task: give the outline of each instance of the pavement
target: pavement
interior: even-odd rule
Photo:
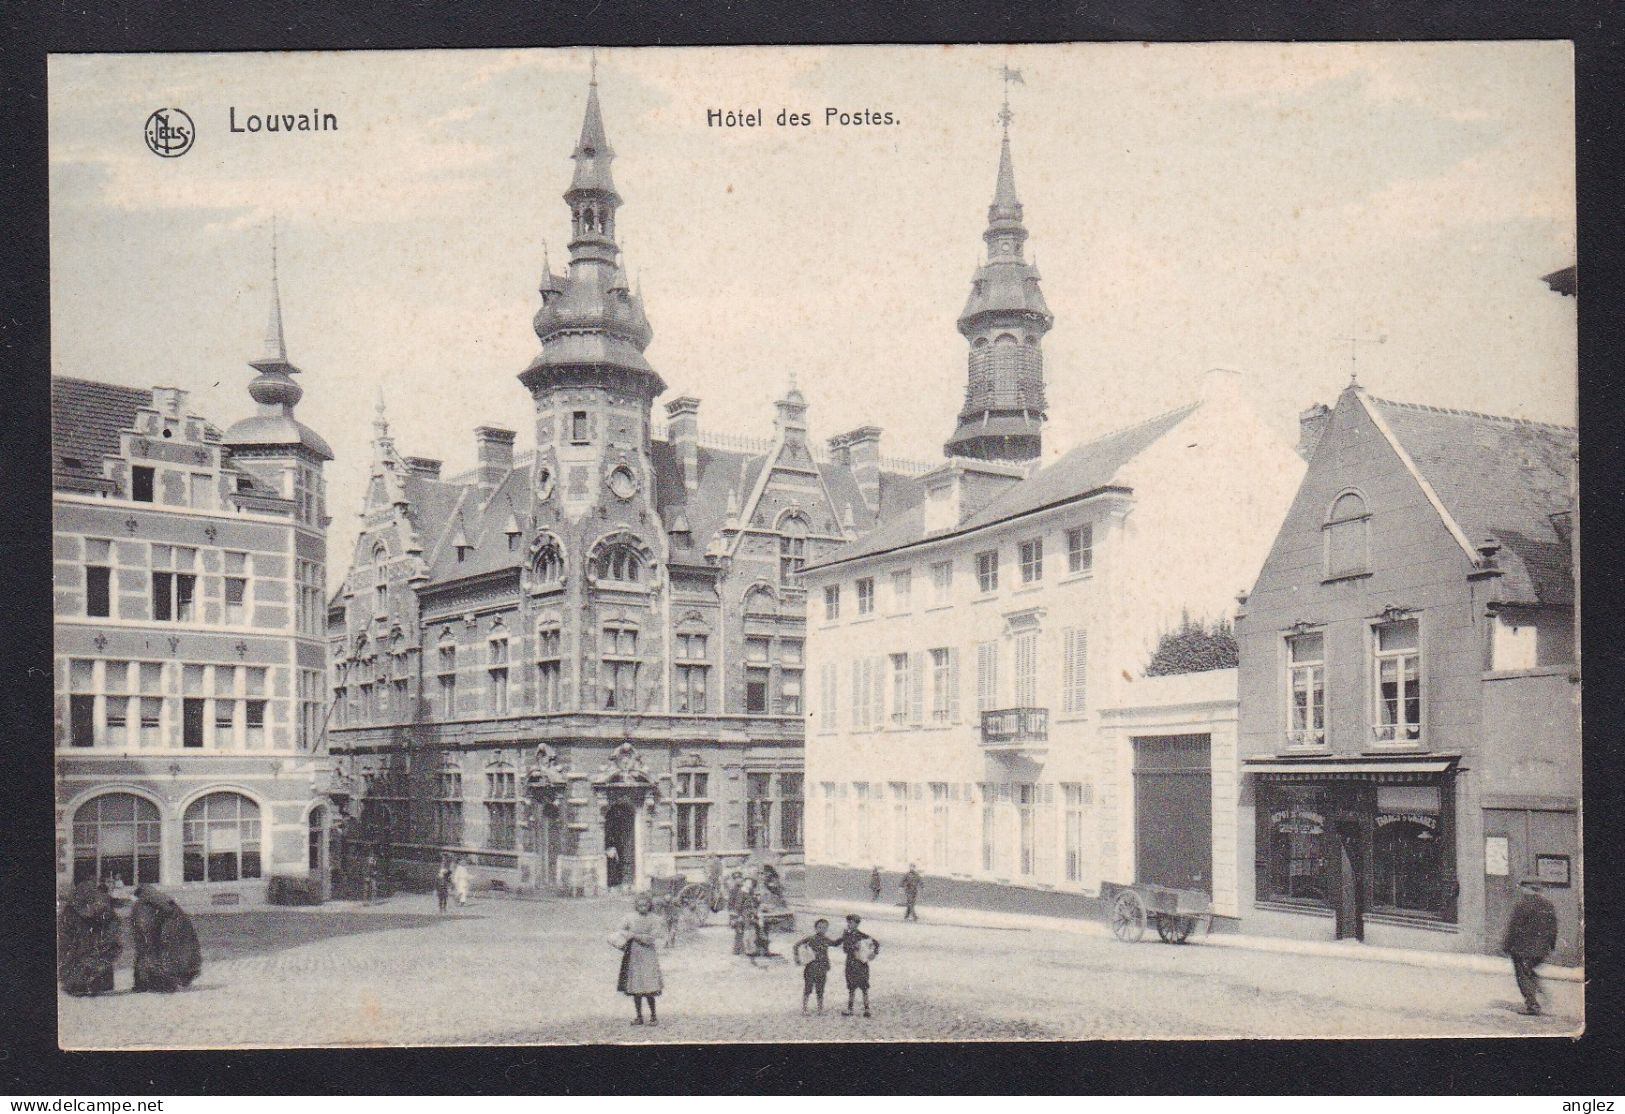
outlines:
[[[1492,974],[1506,974],[1510,959],[1491,955],[1375,946],[1354,940],[1312,940],[1223,932],[1191,937],[1193,943],[1241,950],[1388,963],[1420,967],[1460,969]],[[1110,938],[1111,930],[1104,920],[1092,918],[1068,918],[964,908],[919,905],[930,922],[965,927],[1001,928],[1046,931]],[[902,922],[902,907],[896,903],[844,902],[813,899],[802,906],[818,915],[833,917],[837,923],[846,912],[858,911],[863,917]],[[1584,967],[1568,967],[1551,964],[1541,967],[1542,979],[1585,983]],[[1147,925],[1145,939],[1157,940],[1155,925]]]
[[[1414,965],[1345,954],[1263,952],[1219,943],[1218,935],[1175,948],[1154,939],[1130,946],[1106,936],[1100,926],[923,907],[921,923],[900,923],[901,909],[863,904],[856,910],[883,947],[873,967],[872,1018],[840,1015],[846,998],[840,962],[831,971],[824,1015],[800,1013],[801,973],[785,958],[754,965],[731,954],[732,932],[719,922],[684,933],[675,949],[660,954],[665,984],[658,1028],[631,1026],[630,1001],[613,990],[619,958],[605,940],[629,912],[626,899],[481,900],[439,915],[433,896],[404,894],[372,906],[340,902],[313,909],[265,909],[197,916],[205,963],[194,987],[172,995],[133,994],[127,953],[110,995],[81,999],[59,995],[59,1043],[69,1049],[584,1043],[1143,1039],[1147,1038],[1576,1035],[1583,1029],[1583,983],[1548,979],[1545,1016],[1521,1016],[1509,964],[1496,970]],[[788,953],[792,938],[776,935],[775,947]],[[803,912],[800,932],[810,931],[812,916]]]

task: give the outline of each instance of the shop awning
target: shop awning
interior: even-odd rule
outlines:
[[[1396,755],[1345,759],[1327,758],[1305,759],[1265,757],[1243,760],[1244,772],[1264,776],[1274,780],[1305,778],[1350,778],[1369,779],[1391,777],[1397,775],[1437,775],[1451,771],[1459,760],[1459,755]]]

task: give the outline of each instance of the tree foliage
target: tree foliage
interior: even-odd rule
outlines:
[[[1236,667],[1239,659],[1238,647],[1230,620],[1222,618],[1210,625],[1194,621],[1186,610],[1177,629],[1163,633],[1145,671],[1146,676],[1163,676],[1202,672]]]

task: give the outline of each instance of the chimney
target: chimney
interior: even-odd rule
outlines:
[[[496,490],[513,469],[515,432],[507,429],[483,425],[476,428],[478,485],[482,491],[488,493]]]
[[[410,474],[432,480],[439,481],[441,473],[442,461],[431,458],[413,456],[405,458],[405,463]]]
[[[174,418],[180,417],[187,398],[187,391],[173,387],[155,387],[152,389],[153,405],[163,416]]]
[[[692,494],[697,489],[699,482],[697,452],[699,399],[691,396],[681,396],[671,400],[666,404],[668,439],[675,450],[681,467],[686,490]]]
[[[882,428],[874,426],[864,426],[849,432],[841,438],[845,443],[845,456],[861,494],[871,512],[878,512],[880,475],[880,443]]]
[[[1300,439],[1295,451],[1307,462],[1312,459],[1314,452],[1325,432],[1331,416],[1331,409],[1323,403],[1317,403],[1300,412]]]
[[[848,435],[837,435],[829,438],[827,442],[830,459],[833,464],[844,467],[851,467],[851,456]]]

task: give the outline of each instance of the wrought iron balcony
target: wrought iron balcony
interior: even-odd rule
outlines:
[[[982,746],[992,748],[1021,749],[1047,745],[1048,725],[1048,708],[1012,708],[984,711],[981,717]]]

